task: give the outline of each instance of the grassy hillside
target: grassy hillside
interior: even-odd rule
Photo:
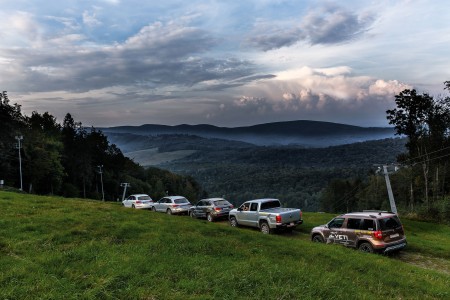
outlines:
[[[378,298],[409,299],[448,299],[450,275],[444,270],[429,270],[389,257],[362,253],[341,247],[311,243],[308,239],[309,228],[329,220],[331,215],[305,213],[305,223],[300,231],[290,235],[265,236],[254,230],[232,228],[223,223],[209,223],[188,218],[122,208],[116,203],[105,203],[76,199],[68,199],[0,192],[0,299],[7,299],[209,299],[349,299],[374,299]],[[450,227],[406,221],[405,226],[410,238],[408,251],[425,252],[448,259]]]

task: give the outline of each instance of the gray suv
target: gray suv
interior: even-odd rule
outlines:
[[[375,252],[386,253],[402,250],[407,244],[403,227],[397,215],[391,212],[377,211],[364,211],[344,214],[336,217],[326,224],[313,228],[311,232],[311,240],[314,242],[323,242],[343,245],[349,247],[356,248],[362,251],[371,253]]]
[[[233,205],[226,200],[222,198],[210,198],[206,199],[201,199],[196,205],[191,207],[189,213],[191,217],[196,218],[206,218],[210,223],[217,219],[224,218],[228,218],[229,213],[232,208],[233,210]]]

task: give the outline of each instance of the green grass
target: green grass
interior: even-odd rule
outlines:
[[[450,297],[449,277],[447,273],[422,268],[389,257],[362,253],[341,247],[311,243],[308,238],[310,227],[327,222],[333,215],[308,213],[304,215],[305,222],[300,231],[293,234],[265,236],[254,230],[232,228],[225,225],[182,217],[122,208],[116,203],[104,203],[93,201],[24,195],[0,191],[0,299],[260,299],[374,299],[378,298],[411,299],[445,299]],[[434,225],[405,221],[405,228],[414,227],[416,236],[411,235],[409,251],[422,251],[435,255],[448,254],[449,227],[440,227],[441,234],[434,234],[431,229]],[[428,242],[418,241],[426,236]]]

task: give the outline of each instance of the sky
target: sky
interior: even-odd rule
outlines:
[[[186,124],[208,124],[231,127],[295,120],[318,120],[362,126],[388,126],[385,110],[395,108],[395,95],[405,89],[415,89],[435,96],[446,95],[443,82],[450,79],[450,7],[446,1],[380,1],[352,0],[345,1],[271,0],[221,1],[207,0],[174,0],[154,1],[98,0],[82,1],[0,0],[0,89],[8,92],[11,102],[20,104],[25,114],[50,112],[61,123],[67,112],[86,126],[104,127],[126,125],[159,124],[171,125]]]

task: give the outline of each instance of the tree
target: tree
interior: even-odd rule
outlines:
[[[408,141],[406,145],[408,153],[398,158],[399,162],[415,167],[421,166],[424,185],[423,194],[428,211],[430,208],[430,194],[434,195],[435,200],[439,193],[439,175],[442,168],[446,169],[448,159],[443,160],[442,151],[448,148],[449,144],[450,116],[450,97],[435,99],[426,93],[419,94],[414,90],[405,90],[395,97],[397,108],[391,110],[387,110],[387,118],[390,124],[394,125],[398,135],[407,135]],[[450,90],[450,81],[445,81],[445,89]],[[433,191],[430,190],[430,182],[432,176],[433,178]],[[414,190],[412,186],[412,181],[410,190]]]

